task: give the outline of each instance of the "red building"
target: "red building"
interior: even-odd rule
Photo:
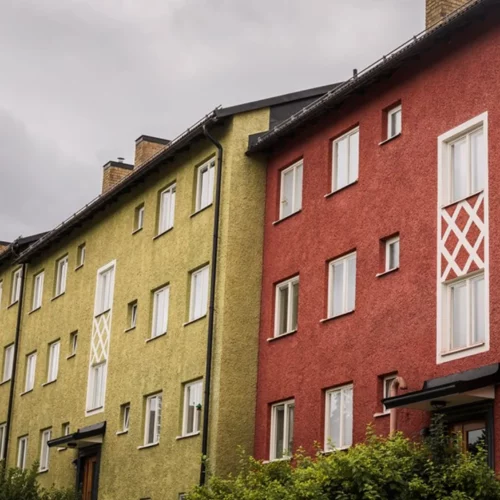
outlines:
[[[279,459],[300,445],[311,451],[316,440],[325,449],[346,447],[363,440],[368,423],[372,423],[378,433],[389,433],[389,408],[396,408],[398,429],[415,438],[427,427],[431,411],[444,410],[452,427],[463,431],[470,448],[485,431],[492,463],[500,464],[500,404],[497,384],[500,380],[500,63],[500,1],[475,0],[368,69],[333,90],[269,132],[250,139],[249,153],[264,152],[269,155],[267,186],[255,454],[258,459]],[[392,382],[397,375],[407,386],[406,391]],[[436,9],[436,1],[428,1],[428,8]],[[398,395],[389,398],[391,384]]]

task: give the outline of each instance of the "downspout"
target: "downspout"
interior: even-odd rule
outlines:
[[[23,262],[22,267],[22,274],[20,292],[18,304],[17,319],[16,325],[14,349],[12,373],[10,381],[10,386],[8,407],[6,427],[6,435],[4,445],[4,452],[5,464],[8,464],[7,460],[9,448],[9,441],[14,401],[15,382],[18,362],[17,364],[21,329],[21,324],[24,300],[24,291],[26,278],[27,264]]]
[[[408,388],[405,381],[402,377],[398,376],[391,382],[390,391],[390,398],[397,396],[398,388],[404,390]],[[390,411],[390,436],[392,436],[396,433],[397,429],[397,408],[391,408]]]
[[[210,393],[211,385],[212,360],[214,329],[215,297],[216,287],[216,278],[219,232],[219,222],[221,199],[223,152],[223,147],[208,131],[205,123],[203,130],[205,136],[218,149],[217,160],[217,175],[214,214],[213,237],[211,265],[210,288],[210,294],[208,318],[207,348],[206,353],[206,369],[204,385],[203,415],[202,436],[202,454],[199,485],[202,486],[206,483],[207,475],[207,462],[209,427]]]

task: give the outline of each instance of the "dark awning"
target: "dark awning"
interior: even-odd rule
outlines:
[[[106,421],[84,427],[71,434],[50,440],[48,443],[49,448],[54,446],[61,447],[67,446],[71,448],[80,448],[102,443],[106,428]]]
[[[486,399],[494,399],[494,385],[500,382],[500,363],[493,364],[442,377],[431,379],[424,382],[422,390],[383,399],[383,403],[387,409],[402,407],[425,410],[431,410],[437,407],[447,407],[482,401]]]

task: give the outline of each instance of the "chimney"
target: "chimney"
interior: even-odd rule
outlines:
[[[441,22],[454,11],[461,8],[471,0],[426,0],[426,29],[428,29],[437,23]]]
[[[135,160],[135,168],[139,168],[143,165],[159,152],[167,148],[171,141],[164,139],[154,137],[145,135],[141,135],[136,141]]]
[[[134,165],[124,163],[122,158],[118,158],[118,161],[110,161],[103,166],[103,175],[102,190],[101,194],[105,193],[111,189],[120,182],[132,172],[134,168]]]
[[[10,244],[9,242],[1,241],[0,242],[0,254],[4,252],[8,248]]]

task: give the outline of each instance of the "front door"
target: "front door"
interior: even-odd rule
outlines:
[[[83,464],[82,485],[81,489],[82,495],[82,500],[97,500],[97,473],[98,459],[97,454],[83,457]]]

